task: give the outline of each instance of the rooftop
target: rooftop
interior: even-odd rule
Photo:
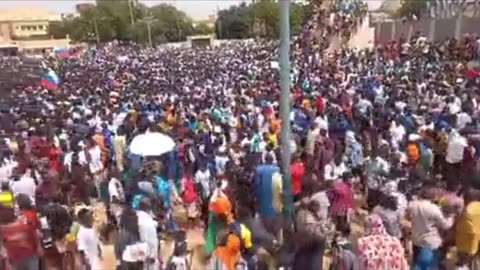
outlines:
[[[61,20],[61,14],[59,14],[52,12],[47,9],[41,7],[23,6],[18,7],[10,8],[4,8],[0,9],[0,21],[16,22],[17,21],[54,21]]]

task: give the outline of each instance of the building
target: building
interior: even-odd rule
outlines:
[[[16,7],[18,8],[0,9],[0,48],[15,48],[19,51],[23,51],[27,53],[38,53],[58,47],[64,47],[69,45],[70,41],[68,38],[64,39],[53,39],[48,34],[49,23],[62,20],[62,15],[53,13],[45,9],[34,7]]]

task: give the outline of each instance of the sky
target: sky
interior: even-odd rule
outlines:
[[[205,18],[209,15],[214,14],[217,8],[222,9],[247,0],[139,0],[143,3],[150,6],[162,3],[168,3],[178,6],[176,7],[185,12],[194,19],[200,19]],[[41,6],[58,13],[69,13],[74,12],[75,5],[79,3],[94,2],[94,0],[35,0],[0,0],[0,8],[23,6],[32,8]],[[369,6],[379,6],[382,1],[380,0],[367,0]]]

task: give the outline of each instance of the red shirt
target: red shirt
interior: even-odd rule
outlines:
[[[31,210],[25,210],[20,212],[20,218],[24,218],[24,222],[30,225],[35,229],[40,228],[40,224],[39,220],[35,211]]]
[[[466,76],[469,79],[474,79],[478,76],[478,72],[474,69],[469,69],[466,73],[465,77]]]
[[[7,252],[8,258],[13,261],[17,261],[25,258],[38,255],[37,248],[37,236],[36,231],[33,227],[28,224],[21,221],[16,221],[6,225],[2,225],[0,228],[0,232],[2,236],[3,244]]]
[[[56,147],[51,145],[48,149],[47,152],[47,156],[49,160],[48,162],[49,166],[49,168],[55,170],[53,171],[59,172],[60,168],[61,168],[60,153],[61,153],[60,149]]]
[[[322,97],[321,96],[317,96],[315,102],[316,108],[318,112],[323,112],[324,106],[324,102]]]
[[[292,190],[294,195],[297,195],[301,193],[302,183],[305,173],[305,169],[303,163],[301,162],[296,162],[290,165],[291,174]]]

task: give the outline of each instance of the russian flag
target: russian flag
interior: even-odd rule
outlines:
[[[53,51],[56,57],[63,59],[66,58],[70,57],[71,55],[70,49],[67,47],[63,47],[59,48],[55,48]]]
[[[60,83],[60,80],[57,74],[51,69],[48,70],[48,71],[43,74],[41,78],[40,85],[44,87],[49,90],[54,91],[58,88],[58,84]]]

